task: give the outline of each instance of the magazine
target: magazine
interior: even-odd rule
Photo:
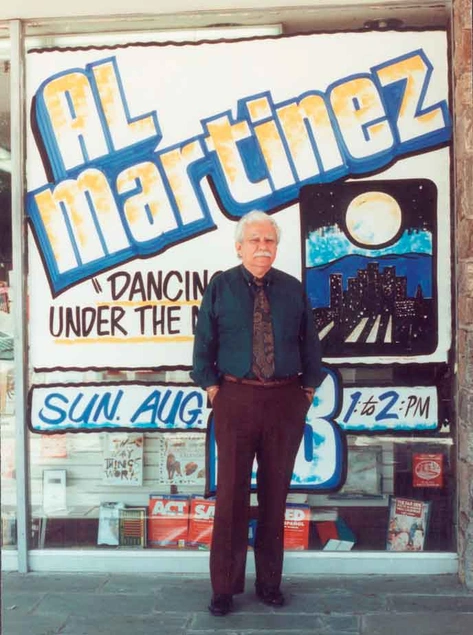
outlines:
[[[431,502],[395,497],[390,497],[388,526],[386,547],[388,551],[422,551],[424,548],[429,520]]]

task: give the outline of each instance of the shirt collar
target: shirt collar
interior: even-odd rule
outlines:
[[[244,267],[244,265],[240,265],[241,270],[244,278],[246,282],[250,285],[252,285],[254,280],[255,276]],[[263,281],[266,286],[270,285],[273,279],[273,269],[271,268],[265,275],[263,278]]]

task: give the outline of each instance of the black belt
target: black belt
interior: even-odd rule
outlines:
[[[293,384],[299,382],[299,376],[297,375],[281,379],[264,380],[241,378],[228,374],[224,374],[223,377],[224,380],[229,382],[260,387],[265,388],[270,388]]]

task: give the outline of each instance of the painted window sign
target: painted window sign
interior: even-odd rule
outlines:
[[[206,427],[209,414],[205,392],[194,386],[166,384],[148,384],[129,383],[73,384],[33,386],[29,398],[29,424],[32,431],[53,433],[71,431],[84,432],[110,430],[139,431],[202,430]]]
[[[214,274],[238,263],[232,246],[236,221],[252,208],[276,214],[282,233],[276,266],[304,281],[322,343],[327,375],[309,411],[291,485],[295,491],[337,490],[343,485],[347,468],[347,434],[434,432],[439,428],[439,387],[432,385],[343,386],[336,364],[447,364],[451,342],[450,159],[451,120],[448,108],[447,34],[437,31],[314,34],[227,42],[29,51],[27,58],[27,96],[31,125],[27,135],[28,286],[31,315],[29,338],[32,371],[128,369],[190,370],[194,332],[203,293]],[[211,415],[204,391],[188,384],[112,383],[32,385],[29,391],[29,429],[42,434],[73,432],[201,432],[207,429],[209,485],[215,487],[217,460]]]
[[[193,339],[192,335],[197,319],[201,299],[211,277],[210,271],[156,271],[143,273],[139,271],[132,273],[118,269],[109,274],[101,284],[97,279],[93,279],[93,290],[98,294],[105,292],[110,293],[110,302],[90,303],[84,306],[67,306],[59,303],[50,305],[48,330],[58,343],[70,344],[84,342],[88,343],[135,339],[135,342],[145,342],[147,337],[173,339],[177,341],[188,341]]]
[[[301,211],[305,240],[306,287],[322,342],[324,355],[331,358],[360,355],[412,355],[432,352],[436,348],[438,331],[436,273],[437,252],[436,243],[437,194],[435,184],[426,179],[407,179],[396,181],[361,181],[303,188],[301,195]],[[383,223],[375,221],[382,212]]]
[[[35,320],[30,323],[30,357],[33,369],[190,369],[194,330],[202,295],[212,275],[237,263],[232,245],[235,222],[253,207],[276,214],[283,233],[276,266],[300,278],[306,283],[327,362],[370,363],[446,362],[451,340],[451,277],[438,274],[450,269],[450,184],[447,39],[440,31],[318,34],[228,42],[175,45],[131,45],[124,47],[29,51],[27,58],[27,95],[32,124],[28,134],[29,298]],[[306,60],[324,60],[324,64],[307,65]]]
[[[130,382],[119,384],[80,384],[32,386],[29,398],[29,426],[32,431],[46,433],[118,431],[139,432],[193,432],[205,430],[209,424],[207,437],[208,451],[208,492],[213,493],[216,487],[217,453],[212,419],[204,391],[189,385],[149,385]],[[333,369],[325,367],[326,377],[317,391],[307,417],[303,439],[296,459],[291,486],[291,490],[318,491],[335,490],[344,484],[347,461],[346,433],[363,434],[386,432],[396,433],[435,431],[438,427],[438,401],[435,387],[360,387],[342,388],[340,375]],[[256,485],[256,465],[252,477],[252,486]]]
[[[307,415],[303,439],[296,458],[291,484],[291,489],[318,490],[336,489],[343,484],[347,459],[347,449],[345,436],[336,422],[336,417],[341,407],[341,384],[339,374],[325,367],[325,379],[317,390],[313,403]],[[256,485],[256,471],[253,475],[253,485]]]
[[[342,429],[351,433],[361,432],[410,431],[437,431],[439,424],[437,389],[432,386],[418,386],[412,387],[400,386],[390,387],[343,388],[343,406],[339,416],[337,422]]]
[[[115,383],[55,384],[33,386],[30,393],[30,428],[35,431],[54,432],[70,431],[135,430],[163,431],[205,429],[209,413],[205,392],[196,387],[185,384],[142,384],[133,382]],[[311,430],[307,428],[304,439],[304,455],[311,462],[317,443],[315,427],[328,429],[323,439],[332,437],[334,447],[340,447],[338,427],[344,431],[363,433],[374,431],[411,431],[434,430],[438,428],[438,401],[437,390],[434,386],[342,387],[341,379],[335,369],[326,368],[326,378],[318,390],[308,417]]]
[[[44,80],[35,93],[32,115],[45,155],[45,168],[52,172],[53,182],[30,192],[27,205],[34,232],[43,255],[52,290],[56,294],[71,285],[132,258],[157,254],[174,244],[215,228],[199,182],[206,176],[211,176],[215,194],[226,213],[235,218],[254,208],[270,211],[295,201],[301,186],[307,183],[326,183],[350,174],[367,173],[387,165],[397,156],[437,145],[450,139],[451,124],[445,99],[432,103],[426,100],[434,67],[424,51],[419,49],[335,81],[326,87],[315,87],[277,103],[269,91],[238,100],[236,118],[230,109],[200,120],[202,133],[166,148],[160,148],[163,135],[158,113],[130,113],[129,97],[116,57],[100,59],[87,64],[84,69],[70,68]]]

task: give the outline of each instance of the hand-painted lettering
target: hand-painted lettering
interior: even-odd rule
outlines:
[[[414,147],[419,144],[421,139],[432,141],[436,139],[445,140],[445,134],[450,128],[450,119],[445,101],[425,107],[424,103],[433,71],[432,65],[423,51],[419,50],[409,55],[376,67],[373,70],[381,86],[381,92],[385,95],[387,111],[391,111],[391,119],[395,126],[401,147]]]
[[[124,88],[115,57],[101,60],[80,69],[72,69],[46,80],[38,90],[34,114],[57,182],[28,194],[27,209],[46,264],[53,294],[122,262],[157,254],[175,244],[215,228],[201,181],[210,176],[214,193],[229,216],[236,218],[255,208],[270,212],[296,201],[302,184],[326,183],[351,174],[359,174],[379,169],[400,155],[415,150],[419,152],[449,140],[452,132],[446,100],[428,105],[429,84],[434,70],[424,51],[417,50],[363,72],[340,79],[323,90],[309,91],[277,104],[269,91],[239,99],[236,116],[229,110],[201,119],[201,134],[156,152],[162,137],[155,112],[131,117]]]
[[[30,428],[37,432],[55,432],[96,430],[152,430],[156,431],[187,430],[200,430],[205,428],[208,416],[204,391],[189,385],[154,386],[129,382],[124,384],[79,384],[36,386],[31,390]]]

